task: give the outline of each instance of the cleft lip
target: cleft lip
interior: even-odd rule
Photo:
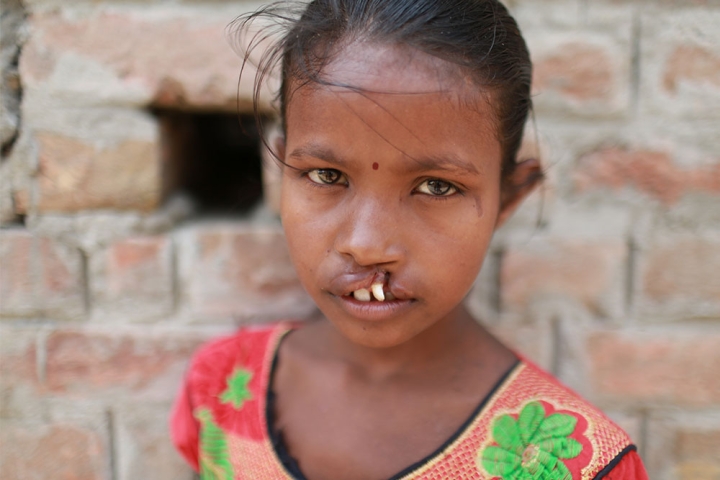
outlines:
[[[382,283],[382,289],[385,296],[385,301],[398,300],[408,300],[412,299],[411,293],[404,288],[397,282],[396,278],[383,271],[373,270],[360,273],[348,273],[337,276],[333,279],[325,290],[331,294],[340,297],[352,297],[354,292],[361,289],[372,291],[373,285],[378,283]]]
[[[375,270],[367,270],[362,272],[352,272],[344,273],[333,278],[330,282],[326,290],[332,294],[338,296],[346,296],[351,295],[355,291],[364,288],[369,290],[377,273]]]

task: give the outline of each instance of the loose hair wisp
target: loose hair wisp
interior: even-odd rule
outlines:
[[[228,27],[232,40],[242,57],[244,70],[249,62],[257,67],[254,80],[253,101],[256,119],[260,119],[261,93],[268,80],[280,73],[276,102],[283,128],[287,105],[292,94],[290,85],[329,84],[322,76],[323,69],[343,51],[343,47],[358,39],[390,45],[405,45],[453,64],[476,84],[480,92],[489,94],[498,124],[498,136],[502,149],[502,170],[504,179],[513,172],[525,125],[532,107],[531,91],[532,67],[527,47],[516,23],[504,6],[498,0],[314,0],[308,3],[287,1],[276,2],[239,17]]]

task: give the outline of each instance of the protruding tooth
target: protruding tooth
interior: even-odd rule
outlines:
[[[376,300],[381,301],[381,302],[385,300],[385,297],[383,289],[383,284],[381,283],[373,283],[371,287],[372,291],[373,294]]]
[[[363,302],[367,302],[371,301],[371,294],[369,290],[364,288],[360,288],[362,289],[355,290],[353,293],[354,298],[359,301]]]

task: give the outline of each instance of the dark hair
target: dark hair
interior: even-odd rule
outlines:
[[[517,24],[503,5],[498,0],[314,0],[307,4],[277,2],[250,14],[239,17],[231,26],[236,39],[242,44],[243,66],[251,57],[252,52],[280,32],[285,34],[272,48],[263,50],[255,80],[254,103],[257,115],[261,88],[270,73],[280,63],[282,75],[278,95],[280,114],[283,121],[290,94],[290,84],[327,83],[321,77],[323,69],[340,53],[348,41],[360,39],[395,45],[406,45],[456,65],[490,96],[498,123],[498,136],[502,149],[502,167],[504,179],[513,171],[522,139],[525,124],[532,107],[531,90],[532,68],[528,50]],[[251,34],[255,20],[270,20],[257,33]]]

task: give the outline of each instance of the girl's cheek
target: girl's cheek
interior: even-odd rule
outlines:
[[[476,235],[488,228],[484,225],[486,221],[480,201],[470,197],[459,197],[459,198],[446,201],[440,200],[426,200],[415,206],[406,210],[400,217],[401,222],[411,218],[415,219],[410,224],[423,229],[427,234],[432,233],[443,238],[463,236],[470,230]]]
[[[299,188],[295,185],[283,185],[284,190],[281,205],[281,213],[282,223],[287,235],[302,235],[305,240],[307,236],[317,238],[333,226],[339,216],[336,212],[337,207],[332,204],[329,199],[322,196],[308,195],[304,188]]]

